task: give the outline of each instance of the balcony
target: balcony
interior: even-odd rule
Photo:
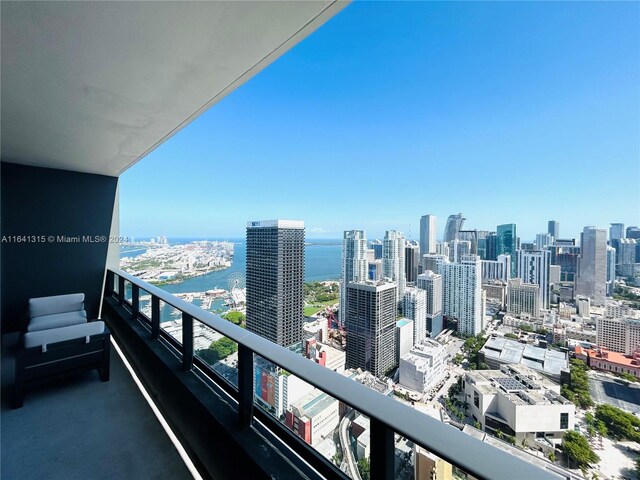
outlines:
[[[167,478],[177,479],[190,478],[191,474],[135,383],[116,351],[111,351],[111,378],[109,382],[102,383],[96,371],[80,374],[57,382],[29,388],[23,409],[13,410],[8,406],[14,374],[13,349],[17,338],[16,334],[4,336],[2,348],[2,413],[1,418],[2,440],[2,478],[38,479]]]
[[[344,478],[359,477],[345,451],[342,461],[304,441],[254,398],[255,357],[273,363],[341,402],[341,410],[365,415],[370,425],[370,457],[371,478],[384,479],[397,478],[403,468],[399,464],[403,455],[396,447],[403,442],[416,445],[436,455],[470,478],[497,479],[505,478],[542,479],[559,477],[478,440],[352,380],[310,361],[290,350],[279,346],[119,270],[108,270],[104,297],[103,316],[147,388],[155,392],[154,399],[204,476],[220,471],[220,458],[214,453],[231,444],[247,457],[248,463],[239,468],[254,465],[266,476],[278,471],[282,477]],[[237,363],[213,362],[203,356],[196,343],[204,330],[237,343]],[[350,413],[343,418],[338,435],[343,436],[344,423],[356,416]],[[169,322],[168,311],[173,311],[173,322]],[[205,424],[209,427],[203,433],[199,427]],[[149,307],[140,308],[142,298]],[[181,321],[175,319],[178,311]],[[213,447],[214,440],[221,444]],[[412,479],[414,474],[405,472]]]

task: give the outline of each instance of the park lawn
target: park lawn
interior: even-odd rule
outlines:
[[[304,316],[311,316],[322,310],[328,306],[334,305],[338,302],[337,298],[336,300],[330,300],[322,302],[314,302],[314,304],[306,306],[304,309]]]

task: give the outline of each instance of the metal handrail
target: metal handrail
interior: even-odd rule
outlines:
[[[372,431],[371,441],[372,475],[376,473],[374,467],[374,459],[380,464],[381,460],[373,455],[382,453],[386,459],[383,463],[386,468],[384,477],[388,477],[389,466],[393,472],[395,442],[391,441],[392,452],[388,451],[388,442],[379,442],[380,436],[373,433],[383,431],[387,440],[395,433],[405,437],[475,477],[494,480],[506,479],[541,480],[562,478],[554,474],[475,438],[350,379],[305,358],[292,351],[238,326],[139,279],[124,271],[109,269],[110,273],[128,281],[191,317],[236,342],[241,350],[250,351],[283,368],[333,397],[356,409],[370,418]],[[117,296],[125,298],[122,289]],[[386,443],[382,449],[376,443]]]

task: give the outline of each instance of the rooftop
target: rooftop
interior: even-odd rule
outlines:
[[[486,358],[495,360],[501,363],[510,364],[520,363],[534,369],[553,376],[559,376],[562,369],[568,368],[568,360],[565,353],[521,343],[517,341],[501,337],[489,338],[483,347],[480,352],[484,354]]]
[[[483,394],[502,394],[518,405],[565,404],[569,402],[559,395],[559,387],[541,376],[533,370],[521,365],[516,365],[514,369],[504,365],[500,370],[480,370],[467,372],[465,376],[473,381],[469,382]]]
[[[629,356],[603,348],[593,349],[588,349],[581,346],[576,346],[575,351],[576,355],[587,356],[596,359],[605,360],[615,364],[632,368],[640,368],[640,355],[635,356]]]

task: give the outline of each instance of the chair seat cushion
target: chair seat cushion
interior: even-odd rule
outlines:
[[[44,330],[26,333],[24,336],[24,344],[25,348],[29,348],[38,346],[47,345],[53,343],[100,334],[105,331],[105,325],[103,321],[95,321],[86,323],[79,324]]]
[[[76,293],[74,294],[58,295],[54,296],[34,298],[29,299],[28,308],[29,306],[29,317],[31,318],[69,312],[84,310],[84,301],[85,297],[83,293]]]
[[[27,327],[27,332],[33,332],[47,329],[63,327],[78,324],[86,323],[87,321],[85,310],[47,315],[31,318]]]

